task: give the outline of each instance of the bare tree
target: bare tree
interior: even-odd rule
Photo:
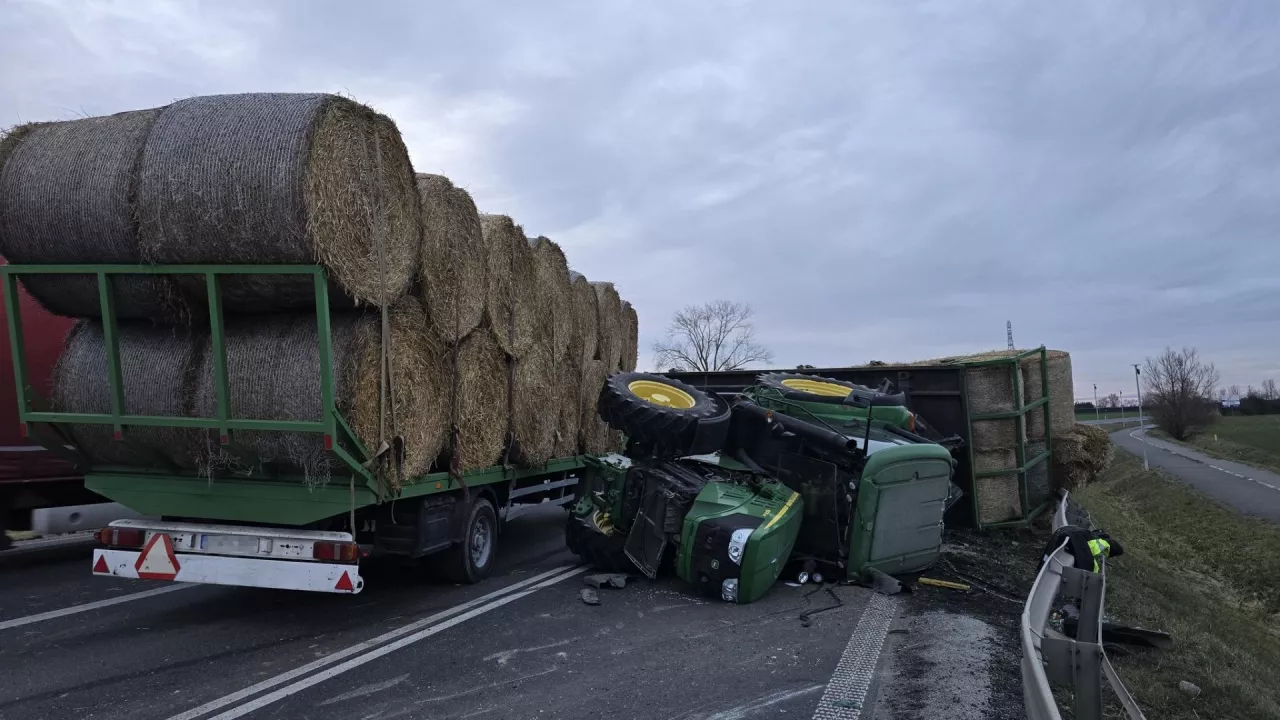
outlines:
[[[1268,400],[1275,400],[1280,399],[1280,389],[1277,388],[1277,382],[1273,379],[1267,379],[1262,385],[1262,396]]]
[[[673,370],[706,371],[737,370],[751,363],[772,361],[772,353],[756,341],[754,327],[752,323],[753,311],[749,305],[725,300],[720,300],[701,305],[690,305],[677,312],[668,327],[666,339],[653,344],[656,367],[669,367]]]
[[[1214,417],[1212,400],[1219,377],[1214,364],[1202,362],[1194,348],[1183,348],[1179,352],[1168,348],[1156,358],[1147,358],[1144,370],[1144,402],[1154,423],[1177,440],[1185,440],[1197,429],[1212,422]]]
[[[1228,396],[1234,398],[1238,400],[1244,396],[1239,385],[1237,384],[1232,384],[1227,388],[1227,392]]]
[[[1217,400],[1220,402],[1224,402],[1228,399],[1229,395],[1229,391],[1227,387],[1222,387],[1217,390]]]
[[[1102,408],[1118,408],[1120,404],[1120,400],[1118,394],[1112,393],[1100,399],[1100,404]]]

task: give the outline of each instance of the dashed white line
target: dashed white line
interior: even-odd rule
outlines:
[[[4,630],[94,610],[196,587],[196,585],[178,584],[82,604],[60,609],[0,622],[0,630]]]
[[[892,597],[876,593],[872,596],[857,625],[818,704],[813,716],[814,720],[857,720],[861,715],[883,645],[897,608],[897,601]]]
[[[1201,460],[1196,457],[1173,448],[1166,447],[1155,443],[1145,437],[1145,428],[1139,428],[1128,434],[1131,438],[1155,448],[1174,455],[1185,458],[1234,477],[1250,481],[1269,489],[1280,492],[1280,487],[1252,477],[1231,471]],[[1143,435],[1139,436],[1140,431]]]

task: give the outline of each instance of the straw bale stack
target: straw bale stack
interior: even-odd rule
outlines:
[[[600,417],[597,405],[604,383],[610,372],[602,360],[592,360],[585,364],[580,395],[581,405],[581,423],[580,430],[583,439],[582,446],[582,453],[597,455],[610,451],[610,430]]]
[[[599,341],[598,332],[598,302],[595,290],[589,281],[582,275],[571,271],[570,296],[569,302],[575,322],[574,329],[575,336],[580,342],[576,345],[580,368],[596,358]]]
[[[549,339],[550,347],[554,361],[562,358],[568,350],[574,331],[575,318],[570,303],[571,291],[569,271],[564,253],[558,244],[543,236],[526,240],[533,258],[534,273],[537,290],[543,294],[548,310],[541,319],[545,326],[544,333]]]
[[[184,417],[193,415],[190,398],[199,356],[200,341],[188,331],[176,328],[158,327],[146,322],[120,322],[119,330],[120,369],[125,398],[124,413]],[[200,442],[200,431],[158,427],[125,427],[122,441],[113,440],[113,427],[105,425],[69,424],[68,429],[76,447],[94,463],[194,469],[196,465],[194,450]],[[53,412],[110,413],[111,397],[102,324],[95,320],[82,320],[76,324],[68,335],[52,376],[50,402]]]
[[[512,458],[517,464],[533,467],[543,465],[552,458],[556,443],[557,423],[559,409],[556,405],[559,392],[550,342],[543,340],[532,344],[522,357],[508,360],[513,363],[511,393]]]
[[[141,155],[137,184],[139,243],[144,260],[157,263],[205,263],[320,264],[328,269],[335,284],[359,304],[390,305],[406,292],[418,266],[422,233],[419,200],[408,152],[393,121],[365,106],[337,96],[321,94],[251,93],[188,98],[164,107],[151,128]],[[308,276],[248,276],[223,278],[224,305],[228,310],[255,313],[314,305],[313,280]],[[183,284],[197,298],[204,294],[202,278]]]
[[[622,345],[620,363],[620,369],[627,372],[634,371],[638,362],[638,315],[630,303],[624,300],[621,304],[622,312],[621,330],[622,334]]]
[[[507,357],[491,332],[477,331],[468,335],[457,346],[457,423],[459,434],[456,462],[461,472],[490,466],[498,462],[503,453],[508,431],[508,378]]]
[[[149,109],[65,122],[32,123],[15,128],[0,141],[0,254],[14,264],[116,263],[131,264],[141,262],[133,200],[137,189],[137,165],[145,142],[160,109]],[[114,277],[116,317],[124,319],[154,319],[166,322],[183,322],[192,312],[170,277],[131,275]],[[101,314],[97,278],[86,275],[31,276],[24,276],[21,280],[33,297],[54,314],[92,318]]]
[[[480,325],[485,314],[487,255],[478,212],[469,194],[441,175],[418,174],[417,183],[422,205],[423,235],[420,265],[418,275],[421,298],[436,334],[448,344],[456,343]]]
[[[519,358],[531,347],[545,326],[543,319],[549,316],[550,310],[546,296],[536,291],[536,279],[532,254],[525,240],[523,229],[505,215],[481,214],[481,226],[487,253],[487,281],[486,312],[491,330],[500,347],[510,356]]]
[[[606,368],[610,371],[618,369],[621,365],[623,346],[622,315],[621,298],[611,282],[593,282],[591,284],[596,293],[598,322],[597,329],[598,344],[596,357],[605,363]]]
[[[582,402],[583,383],[580,350],[576,347],[571,347],[565,358],[558,363],[556,369],[556,396],[554,401],[559,409],[557,423],[557,436],[554,457],[564,457],[579,454],[581,449],[581,431],[583,419]]]

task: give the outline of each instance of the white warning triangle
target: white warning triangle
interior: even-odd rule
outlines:
[[[180,569],[178,561],[174,552],[171,540],[166,533],[156,533],[147,544],[136,562],[135,567],[139,578],[154,580],[174,580]]]

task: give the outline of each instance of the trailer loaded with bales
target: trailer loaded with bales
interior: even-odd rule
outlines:
[[[432,571],[465,582],[485,577],[492,565],[501,520],[521,503],[570,503],[585,457],[621,449],[621,437],[598,418],[594,405],[608,373],[635,368],[638,317],[610,283],[592,282],[569,269],[563,251],[550,238],[530,237],[508,216],[480,214],[468,194],[441,176],[415,174],[394,122],[364,106],[332,95],[250,94],[188,98],[160,108],[71,121],[18,126],[0,141],[0,252],[10,263],[1,269],[21,431],[67,457],[88,489],[150,519],[116,521],[100,532],[91,567],[97,575],[349,593],[361,591],[360,561],[381,555],[419,560]],[[27,365],[18,283],[49,312],[77,319],[54,369],[46,405]]]

